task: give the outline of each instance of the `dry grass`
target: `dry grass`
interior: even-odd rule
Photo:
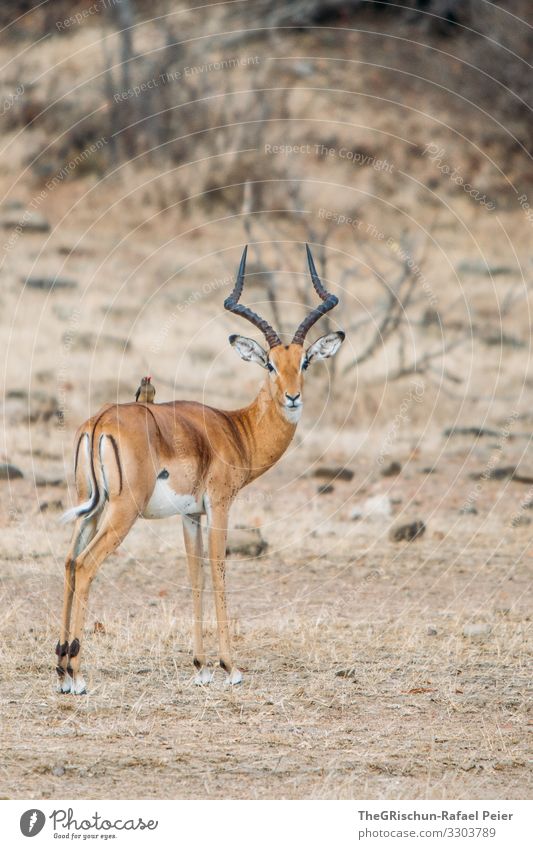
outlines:
[[[56,519],[72,501],[71,448],[74,428],[105,401],[131,399],[142,374],[153,373],[159,399],[192,398],[231,409],[251,400],[262,375],[236,359],[226,340],[239,321],[220,309],[245,237],[242,220],[224,205],[231,193],[202,196],[208,177],[218,185],[261,177],[259,205],[272,229],[263,239],[285,238],[289,267],[282,267],[275,247],[263,245],[264,263],[277,270],[286,330],[301,318],[302,306],[293,294],[304,270],[302,214],[271,215],[288,186],[267,181],[285,173],[301,181],[305,208],[316,227],[321,207],[357,217],[397,239],[406,227],[418,238],[430,222],[435,227],[424,270],[441,309],[456,323],[499,330],[501,303],[530,261],[531,228],[518,206],[487,214],[412,148],[432,142],[445,146],[447,159],[492,195],[504,182],[481,156],[467,164],[464,140],[445,126],[447,117],[466,132],[462,116],[424,114],[419,91],[406,89],[404,106],[381,108],[349,94],[346,68],[319,60],[291,94],[290,107],[298,140],[350,145],[394,163],[393,175],[311,156],[273,162],[259,145],[244,163],[236,154],[199,166],[180,162],[167,174],[152,162],[123,167],[114,178],[75,174],[48,194],[39,209],[52,222],[51,234],[22,234],[3,257],[0,344],[5,352],[4,458],[20,466],[25,479],[0,483],[0,708],[0,796],[12,798],[520,798],[532,795],[528,742],[528,637],[530,629],[531,525],[509,526],[528,488],[509,480],[481,482],[476,516],[459,513],[475,485],[469,476],[491,465],[527,464],[531,431],[529,358],[530,298],[526,290],[503,328],[527,344],[521,349],[484,344],[477,333],[445,363],[461,383],[442,382],[439,371],[424,380],[424,398],[395,423],[411,381],[383,382],[380,377],[396,365],[398,352],[392,344],[360,370],[344,371],[363,344],[363,329],[354,324],[375,308],[380,293],[363,264],[345,283],[338,320],[353,324],[334,373],[325,366],[308,375],[305,414],[294,443],[278,466],[240,497],[231,521],[260,527],[270,547],[260,560],[235,559],[228,569],[236,657],[246,673],[242,687],[227,688],[221,671],[208,689],[193,686],[190,647],[191,606],[179,522],[139,522],[116,554],[105,564],[94,583],[83,650],[90,695],[76,699],[55,694],[54,668],[68,532]],[[94,30],[81,28],[61,44],[56,58],[70,58],[70,72],[51,64],[54,40],[46,39],[32,51],[28,75],[47,69],[32,95],[45,101],[103,62]],[[43,187],[27,160],[48,142],[36,121],[18,141],[12,128],[0,157],[1,194],[27,207]],[[376,247],[371,237],[341,226],[331,233],[328,274],[336,292],[343,260],[359,261]],[[443,427],[459,423],[502,429],[513,412],[512,439],[443,437]],[[349,518],[354,504],[379,494],[394,499],[394,517],[356,522]],[[73,277],[79,287],[48,295],[22,286],[29,272]],[[326,464],[353,468],[353,482],[335,482],[332,494],[318,496],[313,467]],[[413,544],[393,544],[387,536],[393,521],[424,519],[428,532]],[[293,79],[270,44],[263,46],[260,73],[286,84]],[[27,423],[28,393],[33,412],[48,398],[63,408],[65,428],[52,419]],[[438,332],[415,318],[408,335],[413,350],[441,341]],[[404,468],[397,478],[381,478],[376,458],[387,443]],[[287,56],[315,56],[317,36],[306,35],[280,51]],[[457,271],[465,259],[509,268],[499,277]],[[88,86],[74,102],[74,118],[97,105],[100,89]],[[340,58],[353,59],[362,36],[353,32],[339,47]],[[491,632],[480,638],[463,637],[464,625],[490,624]],[[262,142],[292,141],[284,120]],[[251,74],[236,72],[230,81],[236,88],[255,85]],[[33,474],[61,479],[59,485],[34,487]],[[209,611],[210,656],[216,657],[215,628]],[[264,303],[264,292],[252,277],[249,293]],[[375,66],[359,86],[375,91]],[[223,91],[229,82],[219,76],[208,84]],[[305,85],[336,89],[306,93]]]
[[[526,636],[530,626],[526,594],[531,558],[528,529],[517,528],[504,551],[498,552],[505,521],[458,516],[451,504],[442,507],[422,541],[399,546],[389,542],[381,522],[324,521],[321,535],[312,539],[313,519],[297,516],[299,543],[279,548],[275,529],[284,523],[283,504],[276,500],[264,529],[272,544],[270,553],[257,561],[235,559],[229,568],[235,651],[246,674],[241,688],[227,688],[220,670],[212,687],[198,688],[192,682],[190,643],[190,600],[177,522],[138,523],[118,553],[105,564],[94,586],[88,623],[90,633],[84,647],[91,694],[80,699],[53,694],[53,647],[57,637],[65,531],[46,518],[44,539],[37,526],[10,540],[3,550],[2,695],[2,749],[1,796],[12,798],[61,798],[73,794],[90,798],[350,798],[521,798],[531,793],[526,730],[528,713]],[[463,624],[482,621],[491,623],[491,634],[478,639],[463,637]],[[301,484],[300,502],[310,502],[313,484],[308,478]],[[208,614],[208,645],[216,658],[214,622]],[[20,481],[16,498],[30,501],[30,486]],[[497,500],[498,484],[488,484],[491,499]],[[338,499],[353,485],[337,484]]]

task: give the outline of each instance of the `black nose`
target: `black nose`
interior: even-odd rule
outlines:
[[[295,396],[291,396],[289,393],[285,392],[286,398],[290,401],[294,403],[300,396],[301,393],[297,393]]]

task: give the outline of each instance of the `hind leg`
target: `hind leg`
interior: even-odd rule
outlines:
[[[66,558],[65,566],[64,591],[60,636],[55,650],[57,657],[56,669],[59,679],[58,692],[70,692],[72,682],[67,671],[69,642],[69,633],[73,596],[75,584],[75,558],[82,552],[95,536],[97,530],[98,514],[90,518],[79,518],[74,529],[70,548]]]
[[[72,606],[72,622],[70,631],[72,639],[68,648],[67,671],[70,678],[70,693],[77,695],[84,694],[86,690],[85,682],[80,672],[80,651],[90,586],[101,564],[123,541],[138,516],[138,510],[133,502],[125,504],[122,498],[120,503],[110,503],[107,511],[102,520],[101,526],[89,545],[74,559],[74,590]]]

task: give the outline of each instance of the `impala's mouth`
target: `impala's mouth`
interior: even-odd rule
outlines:
[[[282,413],[285,419],[292,424],[296,424],[299,420],[303,409],[303,402],[299,400],[295,402],[287,402],[282,405]]]

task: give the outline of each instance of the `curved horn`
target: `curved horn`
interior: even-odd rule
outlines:
[[[308,331],[317,322],[319,318],[338,304],[338,299],[335,295],[328,293],[322,284],[316,270],[311,252],[308,244],[306,244],[306,249],[309,268],[311,277],[315,291],[323,301],[321,305],[312,310],[306,318],[300,324],[293,338],[293,344],[303,344]]]
[[[238,303],[242,293],[244,284],[247,250],[247,244],[242,255],[235,285],[233,291],[224,301],[224,308],[232,312],[245,318],[258,328],[264,335],[271,349],[272,348],[282,344],[280,338],[268,322],[263,319],[249,308],[243,305]]]

